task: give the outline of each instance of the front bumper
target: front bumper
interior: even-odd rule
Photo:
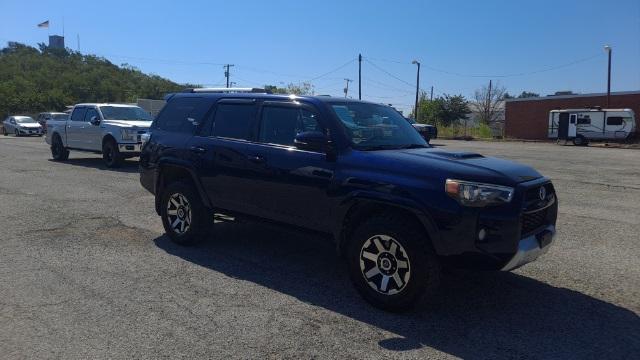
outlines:
[[[24,135],[39,135],[43,134],[43,133],[42,129],[36,128],[34,129],[18,129],[19,134]]]
[[[142,147],[142,143],[136,143],[134,144],[118,144],[120,154],[121,153],[140,153]]]
[[[556,232],[555,226],[549,224],[549,226],[537,233],[526,237],[519,241],[518,250],[501,270],[504,271],[510,271],[535,260],[539,257],[547,252],[554,239]]]

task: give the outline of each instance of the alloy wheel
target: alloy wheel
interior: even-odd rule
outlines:
[[[176,234],[181,235],[187,232],[190,228],[192,220],[191,205],[185,196],[179,193],[176,193],[170,196],[167,206],[167,219],[171,228]]]
[[[395,238],[385,235],[374,235],[364,242],[360,252],[360,267],[362,275],[371,288],[380,293],[386,295],[393,295],[399,293],[405,289],[410,279],[411,273],[409,258],[403,246]]]

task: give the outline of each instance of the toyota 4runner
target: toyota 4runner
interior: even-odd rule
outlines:
[[[155,208],[169,237],[180,245],[192,244],[210,235],[214,212],[239,217],[246,216],[280,223],[329,235],[347,262],[351,279],[360,294],[373,305],[388,310],[405,310],[429,294],[439,282],[441,265],[481,269],[511,270],[534,260],[548,249],[554,237],[558,203],[552,183],[529,166],[469,152],[448,152],[430,147],[410,123],[391,107],[362,101],[325,97],[275,95],[256,93],[208,92],[204,90],[188,90],[168,96],[167,104],[154,121],[140,157],[140,179],[143,186],[155,195]]]

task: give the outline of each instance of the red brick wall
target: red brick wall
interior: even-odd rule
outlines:
[[[547,132],[549,111],[556,109],[583,108],[597,106],[606,107],[606,95],[602,96],[597,96],[556,99],[552,98],[542,100],[518,101],[507,101],[505,105],[505,137],[524,139],[534,139],[543,140],[547,139]],[[622,94],[618,95],[612,94],[610,108],[630,108],[634,111],[636,119],[636,130],[640,125],[640,93],[634,94]]]

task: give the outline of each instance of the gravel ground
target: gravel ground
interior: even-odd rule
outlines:
[[[638,358],[640,344],[640,150],[566,147],[548,144],[435,141],[442,149],[463,149],[517,160],[534,166],[554,181],[560,201],[559,232],[551,251],[541,259],[511,273],[478,273],[455,271],[447,273],[437,298],[420,311],[398,315],[381,312],[364,303],[349,284],[346,271],[332,245],[321,239],[260,224],[226,222],[217,224],[216,237],[195,248],[180,248],[169,242],[153,209],[153,197],[139,185],[136,163],[131,160],[120,170],[106,170],[97,155],[73,153],[67,163],[51,162],[47,146],[41,138],[0,137],[0,359],[40,358],[456,358],[479,359],[498,358]]]

